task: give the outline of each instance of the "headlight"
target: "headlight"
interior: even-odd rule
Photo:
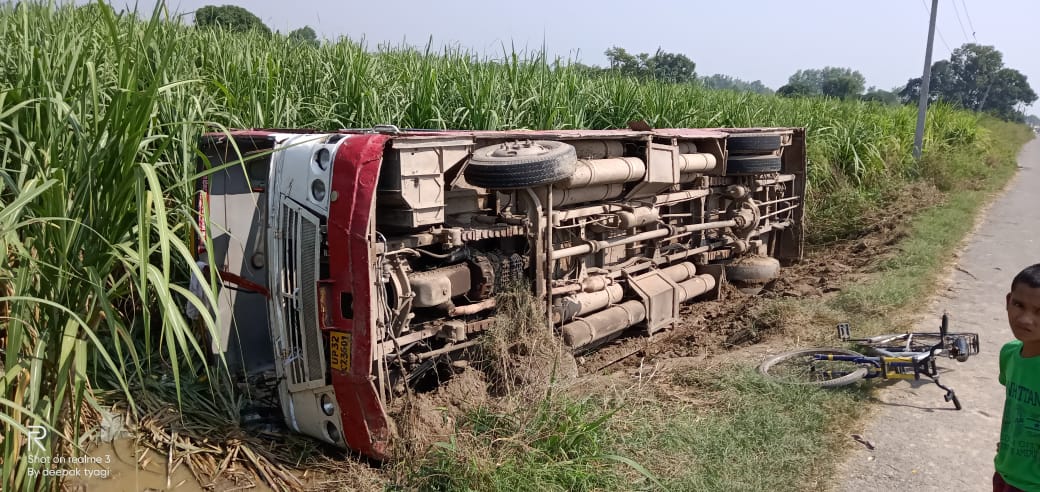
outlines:
[[[325,148],[321,148],[316,152],[315,156],[315,160],[318,166],[322,171],[327,170],[331,162],[331,154],[329,150]]]
[[[326,431],[328,435],[333,442],[339,442],[341,437],[338,428],[329,420],[326,424]]]
[[[311,192],[312,196],[316,201],[320,202],[324,201],[326,194],[326,189],[324,181],[320,179],[315,179],[312,183],[311,188]]]
[[[335,410],[335,406],[333,402],[331,397],[327,394],[322,394],[320,399],[321,407],[322,411],[328,416],[332,416]]]

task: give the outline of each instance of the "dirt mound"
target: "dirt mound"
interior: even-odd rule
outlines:
[[[455,429],[456,421],[468,412],[487,404],[490,398],[487,381],[484,373],[478,370],[463,366],[444,383],[438,386],[434,391],[423,393],[411,393],[396,400],[389,410],[390,415],[397,427],[398,434],[396,454],[413,455],[421,454],[435,442],[447,441]]]
[[[518,286],[498,295],[498,315],[495,323],[482,337],[479,344],[464,355],[465,359],[438,366],[437,378],[442,382],[431,391],[411,393],[399,399],[391,406],[390,413],[396,424],[402,453],[418,457],[435,442],[448,440],[461,417],[481,407],[488,408],[495,412],[509,412],[525,402],[538,401],[555,382],[576,378],[578,374],[577,365],[572,355],[564,349],[561,341],[548,329],[538,311],[541,306],[535,302],[526,286]]]

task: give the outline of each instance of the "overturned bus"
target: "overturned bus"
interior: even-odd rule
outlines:
[[[796,128],[720,129],[633,129],[590,131],[417,131],[381,127],[318,134],[283,130],[246,130],[204,135],[202,169],[218,169],[199,181],[199,197],[200,259],[211,258],[223,282],[218,296],[222,335],[212,343],[235,366],[247,370],[273,366],[279,380],[279,397],[286,424],[297,432],[380,459],[387,456],[393,426],[385,409],[424,369],[473,345],[495,319],[496,292],[521,279],[544,308],[545,321],[575,353],[592,350],[623,333],[647,335],[668,328],[678,319],[681,304],[719,298],[724,282],[751,293],[778,277],[781,265],[801,258],[803,245],[802,219],[806,164],[804,130]]]

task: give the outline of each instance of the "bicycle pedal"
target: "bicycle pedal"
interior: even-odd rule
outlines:
[[[946,402],[950,402],[954,397],[953,393],[951,392],[947,392],[944,396],[944,398]]]

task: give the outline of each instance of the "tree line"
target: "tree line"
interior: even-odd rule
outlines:
[[[1005,120],[1025,122],[1024,108],[1039,99],[1029,84],[1026,76],[1017,70],[1004,65],[1002,52],[991,46],[968,43],[952,51],[950,59],[935,62],[931,68],[931,78],[928,91],[930,102],[942,101],[963,109],[991,114]],[[776,94],[787,97],[810,97],[819,96],[879,102],[885,104],[916,104],[920,96],[921,77],[910,78],[905,86],[886,90],[871,86],[867,89],[865,77],[858,71],[843,67],[825,67],[821,69],[800,69],[788,78],[788,83],[777,89]],[[772,92],[759,81],[750,83],[723,75],[700,78],[696,76],[694,62],[684,55],[668,53],[659,49],[654,55],[643,53],[633,56],[620,47],[613,47],[604,52],[609,61],[609,70],[628,75],[672,82],[701,83],[707,87],[764,93]]]
[[[698,77],[695,63],[685,55],[666,52],[659,48],[653,55],[647,53],[631,54],[623,48],[615,46],[605,51],[610,66],[604,68],[582,65],[585,69],[603,72],[614,72],[643,79],[651,79],[675,83],[696,83],[712,89],[720,89],[772,95],[773,91],[759,80],[748,81],[722,74],[716,74],[705,77]]]
[[[991,46],[968,43],[952,51],[950,60],[941,60],[932,64],[928,94],[930,101],[944,101],[972,111],[990,113],[1007,120],[1026,121],[1021,107],[1037,101],[1037,95],[1030,86],[1025,75],[1017,70],[1004,66],[1002,53]],[[910,78],[899,94],[903,102],[917,101],[920,97],[922,78]]]

